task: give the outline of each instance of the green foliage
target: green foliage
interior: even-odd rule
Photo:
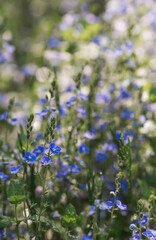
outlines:
[[[1,214],[0,219],[0,228],[9,228],[10,227],[15,223],[14,220],[7,216],[2,216]]]
[[[13,179],[10,183],[10,184],[8,188],[8,201],[13,204],[17,204],[16,205],[21,203],[22,202],[26,199],[26,196],[24,194],[24,188],[22,184],[16,181],[13,181]]]
[[[148,199],[150,195],[150,191],[149,187],[146,182],[146,181],[139,179],[138,178],[138,182],[142,195],[147,199]]]
[[[73,228],[79,225],[80,221],[80,217],[76,214],[76,211],[73,205],[70,203],[67,207],[65,211],[65,214],[61,219],[62,224],[66,227]]]

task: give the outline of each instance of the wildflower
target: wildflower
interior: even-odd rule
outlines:
[[[132,230],[137,229],[137,226],[136,225],[132,223],[132,225],[131,223],[129,229]]]
[[[60,41],[51,37],[48,42],[48,47],[58,47],[60,45]]]
[[[33,154],[37,157],[43,153],[44,151],[44,147],[42,146],[38,146],[33,150]]]
[[[17,174],[19,170],[20,169],[24,167],[20,165],[17,166],[13,166],[9,168],[9,172],[12,174]]]
[[[134,115],[136,112],[137,111],[131,111],[127,108],[123,110],[121,114],[121,118],[128,119],[132,119]]]
[[[156,231],[151,229],[147,229],[146,231],[141,234],[147,237],[147,238],[152,240],[156,239]]]
[[[18,119],[16,118],[12,118],[14,119],[8,119],[8,121],[7,122],[12,125],[14,126],[17,125],[18,121]]]
[[[0,120],[2,120],[6,118],[8,114],[9,113],[5,112],[1,114],[0,115]]]
[[[79,153],[84,153],[82,152],[89,153],[89,149],[86,145],[82,144],[81,144],[78,149],[79,151]]]
[[[50,151],[54,154],[59,154],[60,153],[61,149],[60,147],[55,145],[55,143],[51,143],[50,146]]]
[[[75,174],[79,172],[80,170],[81,172],[81,167],[79,167],[75,164],[74,164],[70,166],[69,167],[70,171],[74,173]]]
[[[4,181],[8,179],[8,176],[6,175],[2,172],[0,172],[0,180],[3,180]]]
[[[132,236],[133,237],[129,239],[131,240],[142,240],[142,238],[138,235],[140,234],[135,234]]]
[[[43,109],[40,113],[36,113],[36,115],[41,117],[47,115],[48,114],[48,110],[47,109]]]
[[[128,91],[124,90],[121,86],[120,89],[120,98],[122,99],[126,99],[131,97],[131,95],[132,94],[128,93]]]
[[[30,152],[25,152],[25,160],[29,163],[34,163],[35,159],[36,161],[36,156]]]
[[[48,103],[46,102],[48,101],[44,98],[40,99],[36,102],[41,105]]]
[[[102,161],[102,162],[106,160],[107,156],[106,154],[101,151],[98,151],[97,155],[96,156],[96,161]]]
[[[89,213],[88,211],[87,216],[92,216],[90,215],[94,214],[95,210],[95,206],[89,206]]]
[[[122,210],[126,210],[127,208],[127,206],[126,205],[121,203],[121,201],[117,200],[116,199],[115,203],[118,208]]]
[[[100,206],[101,211],[102,210],[106,210],[107,209],[108,210],[112,208],[113,206],[114,205],[112,201],[108,201],[106,202],[102,202]]]
[[[0,230],[0,239],[6,238],[5,237],[5,231],[4,230]]]
[[[82,240],[93,240],[93,238],[92,238],[87,235],[83,234],[82,236]]]
[[[53,160],[47,156],[43,156],[40,161],[41,164],[44,165],[48,165],[53,162]]]
[[[121,133],[118,129],[115,134],[116,139],[119,140],[120,140],[121,137]]]
[[[0,54],[0,64],[4,64],[3,63],[7,61],[5,60],[7,60],[5,56],[1,51]]]
[[[147,215],[143,215],[143,217],[141,219],[141,225],[143,228],[144,224],[145,226],[146,224],[149,220],[149,219]],[[139,225],[139,221],[138,219],[138,223]]]

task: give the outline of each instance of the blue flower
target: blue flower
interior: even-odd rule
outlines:
[[[115,153],[117,152],[117,146],[113,143],[108,141],[106,142],[105,143],[102,148],[104,151],[111,151]]]
[[[0,172],[0,180],[3,180],[4,181],[8,179],[8,176],[6,175],[2,172]]]
[[[5,237],[5,232],[6,231],[2,230],[0,232],[0,239],[6,238]]]
[[[19,170],[20,169],[24,167],[20,165],[17,166],[13,166],[9,168],[9,172],[12,174],[17,174]]]
[[[43,156],[40,161],[41,164],[44,165],[48,165],[53,162],[53,160],[47,156]]]
[[[128,40],[127,40],[125,44],[128,49],[131,50],[133,46],[132,42]]]
[[[132,223],[132,225],[131,223],[129,229],[132,230],[137,229],[137,226],[136,225]]]
[[[86,145],[82,144],[81,144],[78,149],[79,151],[79,153],[84,153],[82,152],[89,153],[89,149]]]
[[[146,230],[146,232],[141,233],[148,238],[151,239],[153,239],[154,236],[150,230]]]
[[[54,154],[59,154],[60,153],[61,149],[60,147],[55,145],[55,143],[51,143],[50,146],[50,151]]]
[[[140,234],[135,234],[132,236],[133,237],[129,239],[131,240],[142,240],[142,238],[138,235]]]
[[[102,202],[100,206],[100,209],[103,210],[108,210],[112,208],[114,204],[113,203],[112,201],[108,201],[106,202]]]
[[[48,42],[48,47],[58,47],[60,45],[60,41],[51,37]]]
[[[127,208],[127,206],[126,205],[121,203],[121,201],[117,200],[116,199],[115,203],[118,208],[122,210],[126,210]]]
[[[36,156],[30,152],[25,152],[25,160],[29,163],[34,163],[36,159]]]
[[[9,113],[5,112],[1,114],[0,115],[0,120],[2,120],[6,118],[8,114]]]
[[[120,140],[121,136],[121,133],[118,129],[115,134],[115,138],[118,140]]]
[[[47,115],[48,114],[48,110],[47,109],[43,109],[40,113],[36,113],[36,115],[41,117]]]
[[[120,95],[121,99],[126,99],[131,97],[131,94],[127,93],[129,92],[125,90],[121,87],[120,88]]]
[[[36,102],[41,105],[48,103],[46,102],[48,101],[44,98],[40,99]]]
[[[3,63],[7,61],[5,60],[7,60],[5,56],[1,51],[0,54],[0,64],[4,64]]]
[[[12,125],[14,126],[17,125],[18,121],[18,119],[16,118],[12,118],[14,119],[8,119],[8,121],[7,122]]]
[[[95,240],[92,238],[87,235],[83,234],[82,236],[82,240]]]
[[[137,111],[131,111],[127,108],[123,110],[121,114],[121,118],[130,119],[132,119],[134,115],[136,112]]]
[[[69,107],[74,105],[76,100],[75,96],[72,96],[67,102],[66,100],[66,105]]]
[[[141,225],[143,228],[144,224],[145,226],[146,224],[149,220],[149,219],[147,215],[143,215],[143,217],[141,219]],[[139,221],[138,219],[138,223],[139,225]]]
[[[148,238],[153,240],[156,239],[156,231],[151,229],[147,229],[146,231],[141,234],[145,236]]]
[[[96,161],[102,161],[102,162],[106,160],[107,156],[106,154],[100,151],[99,150],[96,156]]]
[[[75,174],[79,172],[80,170],[81,172],[81,167],[79,167],[75,164],[74,164],[70,166],[69,167],[70,171],[74,173]]]
[[[44,147],[42,146],[38,146],[33,150],[33,154],[37,157],[44,152]]]
[[[89,206],[89,213],[88,211],[87,216],[90,216],[94,214],[95,210],[95,206]]]

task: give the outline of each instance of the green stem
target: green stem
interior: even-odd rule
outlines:
[[[16,224],[17,238],[19,240],[20,240],[19,233],[19,225],[17,213],[17,204],[15,204],[15,212]]]
[[[40,223],[41,216],[43,209],[43,203],[45,194],[45,190],[46,184],[45,185],[46,181],[47,169],[47,167],[45,167],[45,172],[43,180],[43,185],[42,183],[43,188],[42,192],[41,201],[39,213],[38,218],[38,234],[39,236],[41,225],[41,221]]]

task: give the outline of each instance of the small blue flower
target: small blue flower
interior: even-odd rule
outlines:
[[[131,223],[129,229],[133,231],[133,230],[138,228],[137,227],[136,225],[132,223],[132,225]]]
[[[131,50],[133,46],[132,42],[129,40],[127,40],[125,44],[128,49]]]
[[[143,217],[141,219],[141,225],[143,228],[144,224],[145,226],[146,224],[149,220],[149,219],[147,215],[143,215]],[[138,223],[139,225],[139,221],[138,219]]]
[[[70,166],[69,167],[70,171],[74,173],[75,174],[79,172],[80,170],[81,172],[81,167],[79,167],[75,164],[74,164]]]
[[[30,152],[25,152],[25,160],[29,163],[34,163],[36,159],[36,156]]]
[[[135,234],[132,236],[133,237],[129,239],[131,240],[142,240],[142,238],[138,235],[140,234]]]
[[[126,119],[132,119],[134,115],[136,112],[137,111],[131,111],[127,108],[123,110],[121,114],[121,118]]]
[[[48,110],[47,109],[43,109],[40,113],[36,113],[36,115],[41,117],[47,115],[48,114]]]
[[[96,157],[96,161],[100,161],[104,162],[106,160],[107,156],[106,154],[101,151],[98,151]]]
[[[0,180],[3,180],[4,181],[8,179],[8,176],[6,175],[2,172],[0,172]]]
[[[9,113],[5,112],[1,114],[0,115],[0,120],[2,120],[6,118],[8,114]]]
[[[60,41],[56,39],[55,39],[52,37],[51,37],[48,42],[48,47],[58,47],[60,45]]]
[[[94,214],[95,210],[95,206],[90,206],[89,209],[89,213],[88,211],[87,216],[90,216]]]
[[[121,201],[117,200],[116,199],[115,203],[118,208],[122,210],[126,210],[127,208],[127,206],[126,205],[121,203]]]
[[[120,140],[121,136],[121,133],[118,129],[115,134],[115,138],[118,140]]]
[[[1,51],[0,54],[0,64],[4,64],[3,63],[7,61],[5,60],[7,60],[5,56]]]
[[[6,231],[2,230],[0,232],[0,239],[6,238],[5,237],[5,232]]]
[[[18,121],[18,119],[16,118],[12,118],[14,119],[8,119],[8,121],[7,122],[12,125],[15,126],[17,125]]]
[[[103,210],[108,210],[112,208],[114,204],[113,203],[112,201],[108,201],[106,202],[102,202],[100,206],[100,209]]]
[[[121,86],[120,88],[120,96],[122,99],[126,99],[131,97],[131,95],[127,92],[129,91],[124,90]]]
[[[20,169],[24,167],[20,165],[17,166],[13,166],[9,168],[9,172],[12,174],[17,174],[19,170]]]
[[[142,233],[142,235],[143,235],[150,239],[153,239],[155,237],[149,229]]]
[[[92,238],[87,235],[83,234],[82,236],[82,240],[95,240]]]
[[[75,96],[72,96],[67,102],[66,100],[66,105],[69,107],[74,105],[76,100]]]
[[[46,102],[48,101],[44,98],[40,99],[36,102],[41,105],[48,103]]]
[[[89,153],[89,149],[86,145],[82,144],[81,144],[78,149],[79,151],[79,153],[84,153],[82,152]]]
[[[60,147],[55,145],[55,143],[51,143],[50,146],[50,151],[54,154],[59,154],[60,153],[61,149]]]
[[[53,162],[53,160],[47,156],[43,156],[40,161],[41,164],[44,165],[48,165]]]
[[[37,157],[44,152],[44,147],[42,146],[38,146],[33,150],[33,154]]]

